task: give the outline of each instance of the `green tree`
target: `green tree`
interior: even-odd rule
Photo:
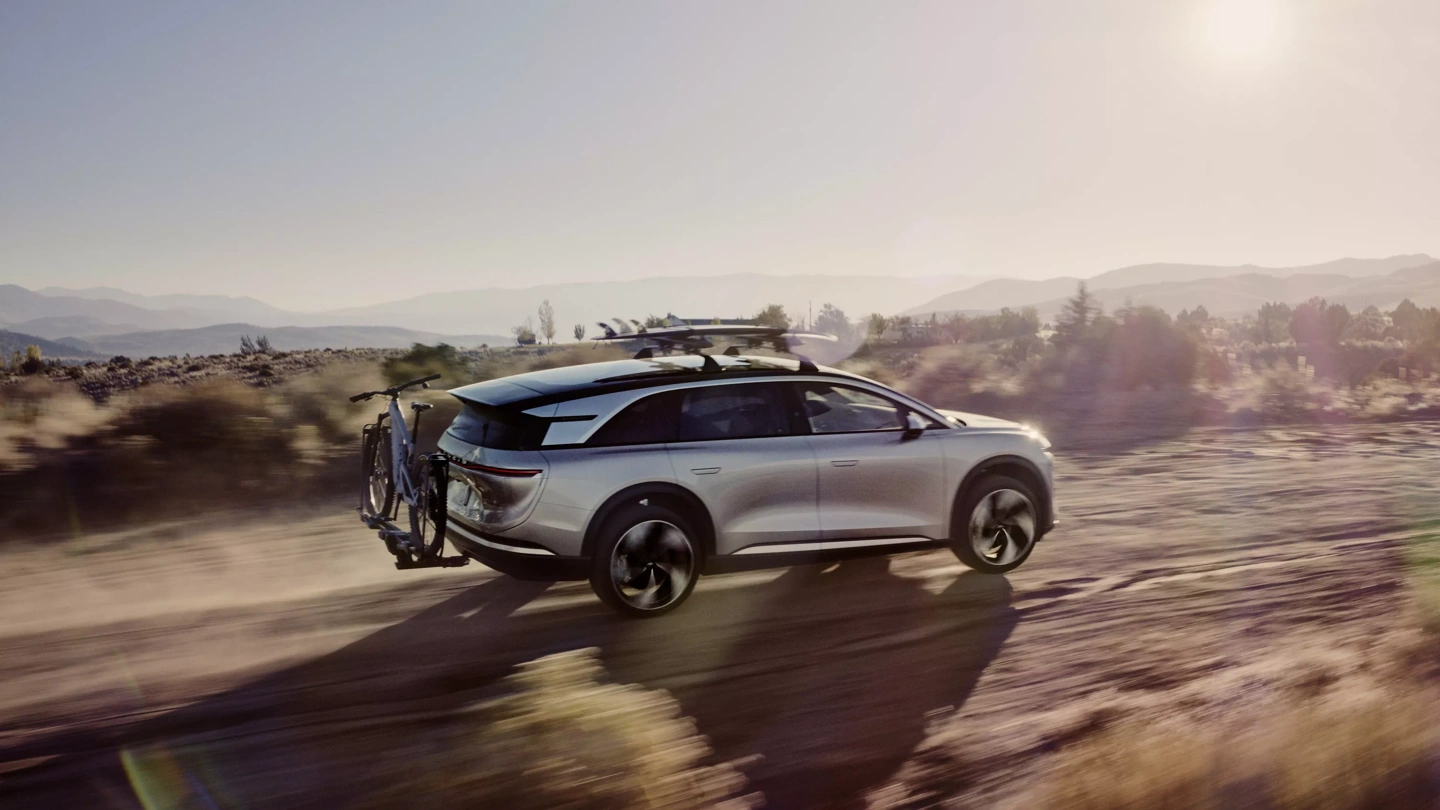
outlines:
[[[852,329],[850,322],[844,311],[830,303],[825,303],[815,321],[815,329],[820,333],[833,335],[842,340],[846,340],[850,337]]]
[[[581,323],[576,323],[573,328],[573,334],[576,341],[582,341],[585,336],[585,326]]]
[[[1289,305],[1282,302],[1268,302],[1261,306],[1256,316],[1253,339],[1257,343],[1278,343],[1286,340],[1292,316],[1292,311]]]
[[[1052,339],[1057,346],[1076,346],[1085,339],[1099,314],[1100,310],[1085,282],[1081,281],[1074,296],[1068,300],[1056,318],[1055,334]]]
[[[872,313],[867,317],[866,324],[867,336],[872,340],[878,340],[891,325],[891,319],[879,313]]]
[[[547,299],[542,301],[537,313],[540,326],[540,332],[545,338],[547,343],[553,344],[556,332],[555,315],[553,307]]]
[[[1176,325],[1197,332],[1202,331],[1208,327],[1211,321],[1208,311],[1203,305],[1199,305],[1193,310],[1183,310],[1176,316]]]
[[[1432,336],[1434,319],[1433,315],[1434,310],[1424,310],[1420,308],[1407,298],[1402,301],[1391,314],[1391,319],[1399,338],[1407,342],[1418,342]]]
[[[1294,308],[1288,327],[1289,332],[1297,343],[1316,345],[1338,345],[1350,320],[1350,313],[1343,304],[1330,304],[1324,299],[1317,296],[1310,299]]]
[[[1385,326],[1384,316],[1375,305],[1369,305],[1351,319],[1345,337],[1355,340],[1378,340],[1384,338]]]
[[[774,327],[785,329],[789,328],[790,321],[782,305],[778,304],[769,304],[753,317],[755,325]]]

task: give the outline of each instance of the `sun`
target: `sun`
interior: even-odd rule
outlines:
[[[1276,48],[1282,22],[1282,11],[1278,0],[1204,0],[1196,19],[1195,32],[1203,50],[1213,58],[1229,62],[1248,62],[1263,59],[1272,55]]]

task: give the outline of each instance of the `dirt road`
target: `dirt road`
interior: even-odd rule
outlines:
[[[328,513],[206,516],[192,521],[35,547],[8,544],[0,558],[0,807],[204,807],[338,807],[425,761],[413,742],[438,718],[497,691],[497,681],[520,662],[567,649],[596,647],[611,678],[671,691],[724,760],[735,760],[772,808],[925,805],[930,795],[956,795],[982,805],[1019,806],[1055,750],[1122,719],[1154,716],[1235,717],[1314,692],[1365,688],[1379,676],[1388,643],[1409,621],[1402,548],[1440,509],[1436,425],[1210,432],[1117,453],[1082,455],[1058,447],[1060,528],[1011,577],[984,577],[966,572],[947,551],[706,579],[683,610],[657,621],[614,619],[581,584],[540,585],[509,580],[482,568],[395,572],[379,543],[336,503]]]

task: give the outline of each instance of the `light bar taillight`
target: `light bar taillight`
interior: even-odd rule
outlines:
[[[452,464],[466,470],[502,477],[521,478],[535,477],[543,471],[538,469],[526,469],[504,468],[481,464],[462,462],[452,460]]]

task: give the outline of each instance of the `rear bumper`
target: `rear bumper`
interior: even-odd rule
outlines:
[[[447,521],[446,536],[453,547],[463,554],[491,568],[521,580],[546,581],[582,580],[588,578],[591,566],[589,558],[560,556],[538,548],[528,548],[512,545],[504,538],[482,533],[464,525],[457,525],[457,521],[452,514]]]

